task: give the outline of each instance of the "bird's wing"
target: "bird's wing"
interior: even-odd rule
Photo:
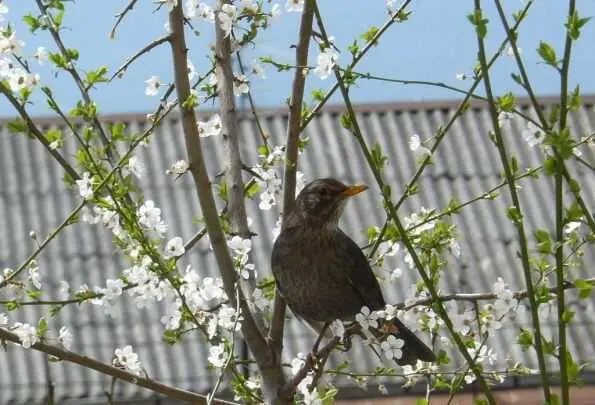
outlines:
[[[340,230],[340,241],[338,244],[344,251],[342,256],[349,258],[348,264],[347,262],[343,269],[348,283],[354,290],[357,295],[361,300],[361,306],[366,306],[372,310],[384,309],[385,303],[380,286],[372,270],[366,257],[356,243],[344,233]]]

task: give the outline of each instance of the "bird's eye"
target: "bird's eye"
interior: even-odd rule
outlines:
[[[329,196],[329,190],[326,188],[320,188],[318,191],[318,195],[323,198],[328,198]]]

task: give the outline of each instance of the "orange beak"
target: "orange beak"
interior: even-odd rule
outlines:
[[[342,192],[343,196],[348,197],[350,197],[358,194],[364,191],[369,188],[365,185],[351,185],[353,186],[349,186]]]

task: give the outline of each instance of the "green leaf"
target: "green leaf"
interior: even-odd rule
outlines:
[[[370,151],[371,157],[371,162],[376,168],[381,169],[384,167],[388,159],[383,153],[380,144],[376,144]]]
[[[106,76],[108,69],[104,64],[95,70],[88,71],[85,76],[85,84],[87,88],[91,88],[94,84],[108,81],[108,78]]]
[[[354,57],[358,54],[359,50],[359,45],[358,45],[356,40],[354,40],[354,41],[350,46],[349,44],[348,49],[352,56]]]
[[[417,399],[415,404],[418,405],[429,405],[428,399],[427,401],[425,398],[419,398]]]
[[[548,254],[552,253],[552,241],[549,232],[543,229],[537,229],[535,232],[535,237],[537,242],[537,246],[539,253]]]
[[[361,38],[367,43],[371,42],[379,31],[379,29],[377,26],[373,25],[365,33],[361,35]]]
[[[518,174],[519,168],[518,159],[514,156],[512,156],[510,162],[510,168],[513,175],[515,175],[517,172]]]
[[[578,279],[574,281],[575,288],[576,287],[579,291],[579,298],[582,299],[586,299],[590,297],[593,289],[593,285],[582,279]]]
[[[326,92],[324,90],[320,89],[314,89],[316,90],[312,90],[311,94],[313,99],[319,102],[323,101],[326,96]]]
[[[521,346],[522,350],[525,351],[529,349],[533,344],[534,340],[532,332],[526,329],[522,328],[521,327],[521,331],[517,339],[517,343]]]
[[[522,215],[516,207],[509,207],[507,211],[507,216],[513,223],[518,224],[520,223],[522,219]]]
[[[575,312],[569,309],[567,309],[563,311],[562,316],[562,322],[566,324],[571,322],[575,314]]]
[[[568,107],[570,111],[575,111],[579,109],[582,105],[582,97],[580,93],[580,86],[577,84],[573,91],[570,95],[568,103]]]
[[[568,222],[577,221],[581,220],[583,217],[583,212],[581,207],[575,200],[572,204],[565,209],[565,217]]]
[[[245,195],[247,198],[251,198],[255,196],[257,194],[260,189],[260,187],[258,183],[256,182],[252,182],[245,190]]]
[[[48,329],[48,325],[46,320],[45,318],[41,318],[38,323],[37,330],[37,335],[40,337],[44,336]]]
[[[560,401],[558,395],[552,392],[549,399],[546,399],[545,404],[548,405],[559,405],[560,403]]]
[[[490,21],[486,18],[484,18],[481,10],[475,10],[474,13],[468,15],[467,17],[471,24],[475,26],[476,31],[478,35],[481,39],[485,38],[487,31],[487,23]]]
[[[14,134],[25,134],[30,136],[29,131],[28,125],[27,125],[26,121],[21,118],[16,118],[13,120],[9,121],[6,125],[9,131],[10,132]]]
[[[558,167],[557,160],[554,156],[550,156],[544,161],[543,165],[544,171],[546,175],[551,176],[557,173],[558,171]]]
[[[41,25],[39,22],[38,18],[34,17],[30,14],[27,14],[23,16],[23,22],[29,27],[29,31],[33,33],[41,27]]]
[[[579,16],[578,11],[575,10],[573,14],[569,17],[567,22],[564,26],[567,28],[567,32],[571,39],[576,40],[580,37],[580,31],[583,26],[589,21],[590,21],[591,17],[581,18]]]
[[[353,128],[353,123],[351,117],[348,113],[344,113],[343,115],[342,113],[341,119],[340,119],[342,127],[346,129],[351,131]]]
[[[498,99],[498,105],[501,111],[511,112],[514,110],[516,103],[516,97],[510,92],[509,92],[504,95]]]
[[[545,62],[547,64],[557,68],[557,58],[556,53],[552,46],[545,42],[541,41],[537,50],[538,53]]]

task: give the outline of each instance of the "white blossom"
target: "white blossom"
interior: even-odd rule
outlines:
[[[153,75],[148,79],[144,81],[147,85],[145,89],[145,94],[149,96],[154,96],[158,94],[161,84],[160,80],[158,76]]]
[[[4,327],[8,325],[8,318],[6,314],[4,313],[0,313],[0,327]]]
[[[131,156],[129,159],[128,164],[128,168],[132,174],[139,178],[142,178],[146,173],[146,168],[144,165],[137,156]]]
[[[264,295],[264,294],[263,290],[259,288],[255,288],[252,294],[252,300],[255,306],[262,311],[264,311],[268,309],[271,303],[270,302]]]
[[[90,172],[85,172],[82,178],[75,181],[79,189],[79,193],[85,200],[89,200],[93,198],[94,194],[92,184],[92,180]]]
[[[243,317],[237,313],[234,308],[224,304],[221,307],[218,314],[219,319],[218,324],[223,328],[229,330],[235,330],[236,332],[240,330]]]
[[[185,160],[179,160],[175,162],[174,162],[166,172],[166,174],[169,174],[177,176],[181,175],[187,172],[189,168],[189,163]]]
[[[423,146],[420,138],[418,134],[413,134],[410,139],[409,142],[409,147],[411,151],[415,154],[416,158],[428,156],[431,156],[432,153],[430,149]]]
[[[286,3],[285,7],[286,11],[291,12],[297,12],[301,13],[303,10],[304,4],[304,0],[287,0]]]
[[[117,348],[115,351],[115,357],[113,361],[114,366],[123,368],[139,376],[143,375],[142,367],[137,354],[133,350],[131,345],[128,345],[122,348]]]
[[[468,335],[471,331],[471,327],[474,321],[474,312],[466,310],[462,313],[452,316],[452,320],[455,327],[455,330],[464,336]]]
[[[378,328],[378,320],[377,322],[378,314],[371,311],[367,306],[363,306],[358,314],[356,314],[355,319],[365,331],[371,327],[374,328]]]
[[[241,0],[240,2],[244,12],[252,13],[256,13],[258,10],[258,4],[254,1],[256,0]]]
[[[68,282],[63,280],[59,282],[59,297],[64,300],[69,298],[70,290],[70,286]]]
[[[39,342],[39,338],[37,334],[36,328],[30,324],[18,322],[14,324],[12,331],[15,335],[16,334],[20,341],[20,344],[25,348],[29,348],[36,343]]]
[[[526,129],[522,131],[522,136],[524,140],[528,143],[529,147],[533,147],[543,142],[545,138],[545,135],[541,129],[536,125],[533,122],[529,121]]]
[[[44,61],[46,61],[48,58],[48,53],[45,47],[39,46],[41,47],[38,47],[34,55],[35,58],[40,65],[43,65]]]
[[[121,296],[123,291],[124,283],[121,279],[106,279],[106,288],[100,290],[101,293],[104,294],[104,299],[108,300],[112,300],[116,298]]]
[[[339,58],[339,55],[337,51],[330,47],[328,47],[322,52],[318,54],[317,59],[317,64],[313,72],[321,79],[326,79],[331,73],[337,62]]]
[[[262,65],[255,60],[253,60],[251,66],[250,73],[255,76],[262,79],[266,79],[266,75]]]
[[[579,221],[572,221],[565,224],[563,229],[564,233],[568,235],[576,230],[581,226],[581,222]]]
[[[199,129],[199,136],[204,137],[217,136],[221,134],[222,130],[222,123],[219,114],[214,114],[206,121],[201,121],[198,123]]]
[[[230,36],[233,25],[237,19],[237,11],[236,7],[230,4],[223,4],[219,13],[218,12],[218,17],[221,29],[225,32],[225,36],[228,37]]]
[[[297,352],[297,357],[291,360],[290,364],[291,366],[291,371],[294,376],[298,373],[305,364],[306,357],[303,353],[299,352],[298,354]]]
[[[456,79],[462,81],[466,79],[468,77],[463,73],[457,73],[456,75]]]
[[[225,364],[225,344],[221,343],[217,345],[212,345],[209,349],[209,353],[208,360],[212,365],[218,368],[222,368]]]
[[[42,288],[41,277],[41,276],[39,272],[39,268],[36,263],[37,262],[32,262],[28,270],[28,275],[27,279],[35,288],[39,290]]]
[[[58,339],[59,341],[65,349],[69,350],[72,348],[73,338],[74,340],[73,335],[72,333],[67,326],[62,326],[59,331],[59,335]]]
[[[342,320],[338,319],[334,320],[329,326],[329,327],[332,332],[334,336],[339,337],[342,341],[345,337],[345,333],[346,331],[345,326]]]
[[[11,54],[15,56],[22,56],[22,49],[24,45],[24,42],[16,38],[16,31],[14,31],[8,36],[0,35],[0,54],[2,53],[7,54]]]
[[[402,349],[404,345],[404,341],[395,337],[394,335],[390,335],[381,343],[380,347],[385,357],[390,360],[395,359],[400,359],[403,354]]]
[[[271,16],[273,19],[277,19],[281,14],[281,8],[279,4],[273,4],[272,8],[271,9]]]
[[[1,2],[0,3],[0,21],[1,23],[4,19],[4,15],[8,13],[9,10],[7,6]]]
[[[180,237],[174,237],[167,242],[165,249],[168,258],[169,257],[178,257],[184,254],[185,253],[185,249],[183,241],[184,240]]]
[[[249,81],[247,78],[244,74],[236,74],[238,75],[234,75],[233,86],[233,92],[236,97],[249,92]]]
[[[514,117],[514,113],[505,111],[501,111],[498,115],[498,125],[501,129],[502,128],[510,122]]]
[[[150,230],[154,230],[160,234],[164,234],[167,230],[167,226],[164,222],[161,217],[161,210],[157,208],[152,200],[146,200],[139,208],[137,212],[139,223],[143,226]]]

